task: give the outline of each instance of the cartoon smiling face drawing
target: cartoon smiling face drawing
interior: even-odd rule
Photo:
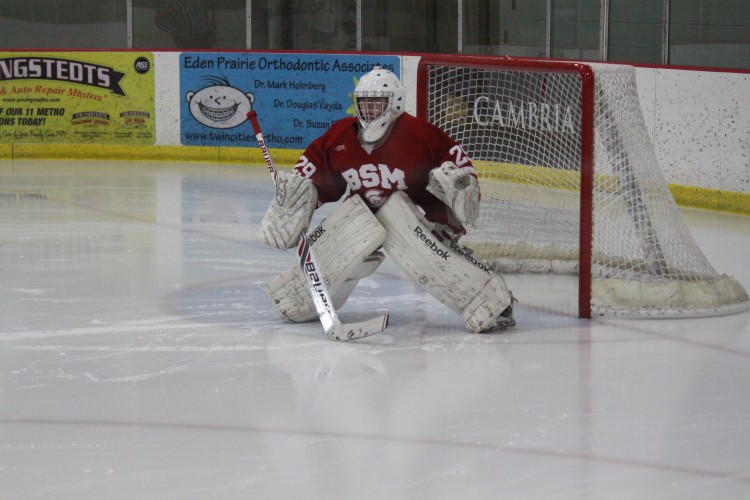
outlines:
[[[202,124],[212,128],[226,129],[241,125],[246,119],[246,115],[251,109],[255,98],[252,93],[244,93],[240,90],[230,86],[228,81],[224,80],[212,82],[217,84],[202,88],[196,92],[187,92],[186,97],[189,104],[189,110],[194,119]]]

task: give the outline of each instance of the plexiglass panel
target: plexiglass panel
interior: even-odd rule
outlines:
[[[126,0],[103,1],[99,0],[0,0],[0,48],[26,48],[30,49],[47,48],[60,49],[127,48]]]
[[[552,4],[552,28],[551,32],[552,44],[552,57],[568,59],[600,60],[600,0],[554,0]]]
[[[682,0],[678,2],[671,2],[669,64],[737,68],[750,68],[750,3],[746,0]]]
[[[577,60],[720,67],[750,69],[750,0],[327,0],[0,0],[0,49],[174,49],[356,51],[415,53],[455,53],[563,58]],[[607,24],[602,28],[602,6]]]
[[[546,56],[547,4],[547,0],[529,0],[525,1],[511,0],[492,1],[488,0],[463,0],[463,53],[471,54],[540,57]]]
[[[623,61],[658,64],[662,63],[662,52],[663,26],[662,22],[664,3],[660,0],[633,0],[627,3],[619,2],[610,2],[609,7],[608,51],[607,60],[615,62]]]
[[[362,49],[366,51],[391,51],[414,52],[453,53],[457,51],[458,28],[457,23],[457,0],[362,0]]]
[[[208,0],[133,0],[133,47],[141,48],[209,49],[213,48],[232,49],[244,49],[247,45],[245,0],[212,1]]]

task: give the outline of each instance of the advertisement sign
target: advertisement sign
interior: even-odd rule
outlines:
[[[180,55],[181,116],[181,142],[185,145],[246,147],[255,140],[246,116],[250,108],[255,110],[263,127],[266,142],[271,148],[303,149],[337,120],[354,113],[352,105],[352,93],[359,78],[375,66],[381,66],[400,76],[400,65],[398,56],[374,55],[222,53],[184,53]]]
[[[149,53],[119,52],[82,52],[58,53],[28,52],[0,52],[0,142],[96,143],[101,144],[154,144],[155,135],[153,55]]]

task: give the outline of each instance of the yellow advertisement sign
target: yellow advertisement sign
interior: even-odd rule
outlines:
[[[154,71],[153,54],[130,52],[0,52],[0,143],[23,142],[109,144],[153,144],[155,139],[154,93]]]

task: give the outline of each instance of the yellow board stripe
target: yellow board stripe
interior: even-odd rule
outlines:
[[[167,146],[119,145],[46,144],[18,143],[16,144],[0,144],[0,160],[59,159],[102,160],[170,161],[184,161],[265,164],[265,160],[257,147],[240,148],[234,147]],[[295,165],[303,150],[269,149],[273,160],[280,166]]]
[[[52,144],[18,143],[14,144],[0,144],[0,160],[45,159],[116,160],[161,161],[185,161],[254,164],[264,166],[265,162],[259,149],[253,145],[247,148],[182,146]],[[553,188],[575,191],[580,187],[577,171],[552,170],[544,167],[482,161],[475,161],[476,171],[484,178],[520,183],[543,182]],[[678,205],[683,206],[727,212],[741,215],[750,216],[750,194],[697,187],[670,184],[669,188]],[[271,156],[279,167],[287,167],[296,163],[303,150],[270,149]],[[595,179],[597,189],[605,189],[610,181],[605,176]]]
[[[576,191],[580,190],[580,180],[577,171],[568,171],[543,167],[517,164],[482,161],[475,161],[475,168],[481,178],[525,184],[534,184],[541,183],[554,189]],[[750,194],[744,193],[673,184],[668,184],[669,188],[675,201],[679,206],[705,209],[731,213],[741,215],[750,216]],[[600,175],[595,177],[595,189],[604,191],[615,184],[611,176]]]

